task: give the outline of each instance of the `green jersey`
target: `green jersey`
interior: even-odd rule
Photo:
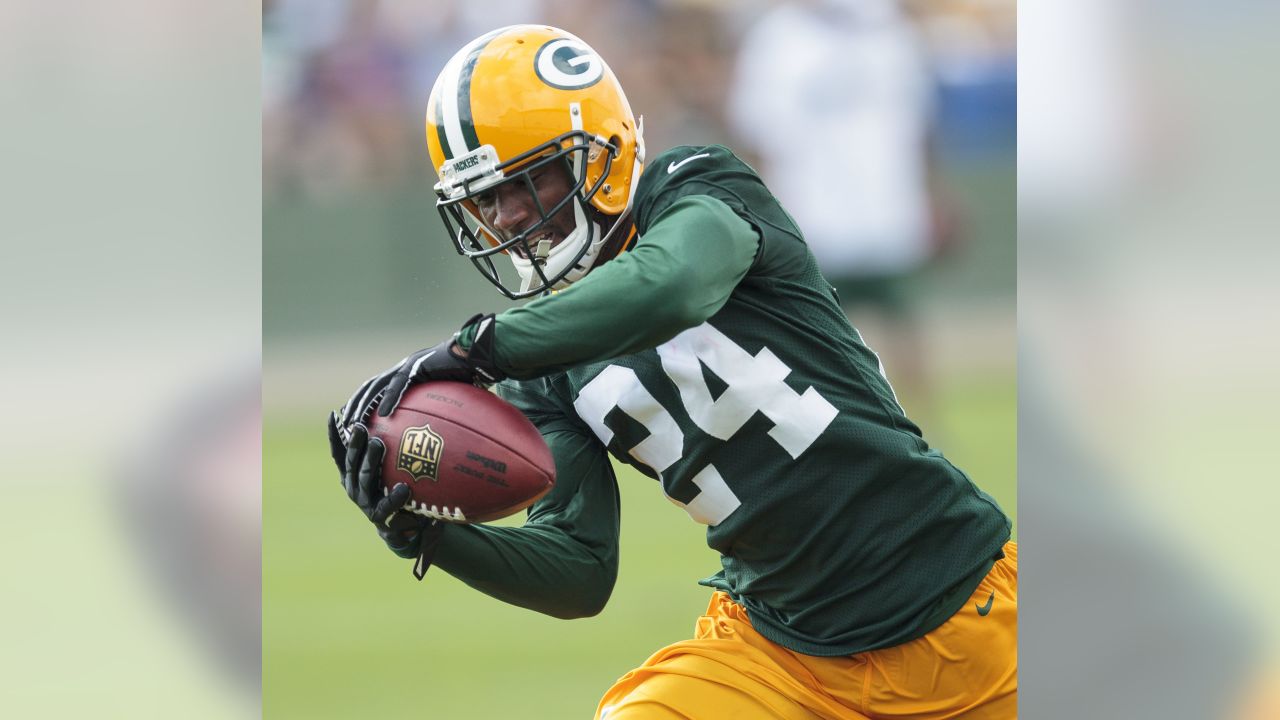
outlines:
[[[525,529],[451,528],[443,535],[438,565],[502,599],[560,614],[527,594],[543,594],[550,574],[586,571],[606,597],[616,571],[617,497],[603,451],[657,480],[665,494],[707,529],[707,544],[721,554],[721,569],[702,583],[727,592],[746,609],[757,631],[783,646],[812,655],[844,655],[892,645],[922,636],[957,611],[989,568],[1009,536],[1010,524],[995,502],[928,444],[898,404],[878,359],[849,324],[794,224],[752,169],[723,147],[683,147],[654,157],[641,178],[633,207],[640,238],[635,248],[564,291],[500,315],[496,332],[499,367],[515,377],[498,388],[543,430],[556,457],[560,487],[532,509]],[[482,567],[489,554],[521,556],[511,583]],[[575,563],[566,562],[564,547],[574,540],[584,551]],[[547,546],[548,533],[569,536]],[[482,535],[489,553],[474,551]],[[552,559],[539,564],[540,546]]]

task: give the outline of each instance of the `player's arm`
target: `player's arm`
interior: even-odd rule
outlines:
[[[592,616],[600,612],[610,596],[616,578],[618,562],[619,510],[617,482],[605,451],[595,439],[570,428],[548,432],[543,430],[557,467],[557,483],[547,495],[530,508],[526,523],[520,527],[497,527],[478,525],[445,525],[436,546],[433,564],[469,585],[499,600],[564,619]]]
[[[343,429],[364,418],[376,403],[378,415],[390,415],[408,385],[428,379],[491,383],[508,377],[523,379],[538,377],[579,365],[656,347],[684,330],[700,324],[719,310],[751,267],[760,244],[756,230],[720,200],[707,195],[691,195],[676,200],[658,213],[634,249],[608,262],[564,290],[497,316],[476,316],[453,338],[408,356],[397,365],[365,382],[345,405],[338,422]]]
[[[693,195],[679,199],[657,215],[635,248],[593,270],[588,276],[562,291],[496,316],[492,362],[506,375],[521,379],[540,376],[585,363],[607,359],[654,347],[688,328],[701,324],[719,310],[751,267],[760,242],[756,230],[720,200],[706,195]],[[459,342],[465,346],[471,339],[465,331]]]

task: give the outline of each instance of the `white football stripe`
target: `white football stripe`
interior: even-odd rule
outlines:
[[[460,50],[448,63],[441,76],[441,87],[439,101],[440,125],[444,128],[449,147],[453,157],[467,153],[467,146],[461,129],[458,107],[458,82],[460,73],[466,58],[477,42],[473,42]]]

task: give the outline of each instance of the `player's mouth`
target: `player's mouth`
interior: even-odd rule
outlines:
[[[525,238],[524,242],[518,242],[510,247],[510,251],[522,259],[528,260],[527,249],[532,251],[535,255],[543,256],[563,240],[563,236],[551,230],[547,230],[536,233]]]

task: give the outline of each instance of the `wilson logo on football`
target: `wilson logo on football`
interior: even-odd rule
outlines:
[[[436,481],[444,443],[443,438],[432,430],[428,424],[420,427],[410,427],[405,429],[401,440],[397,464],[397,468],[408,472],[416,483],[425,478]]]
[[[581,42],[566,38],[560,38],[549,41],[538,50],[535,59],[535,72],[542,81],[553,87],[569,90],[588,87],[599,81],[603,75],[605,64],[591,49]]]

